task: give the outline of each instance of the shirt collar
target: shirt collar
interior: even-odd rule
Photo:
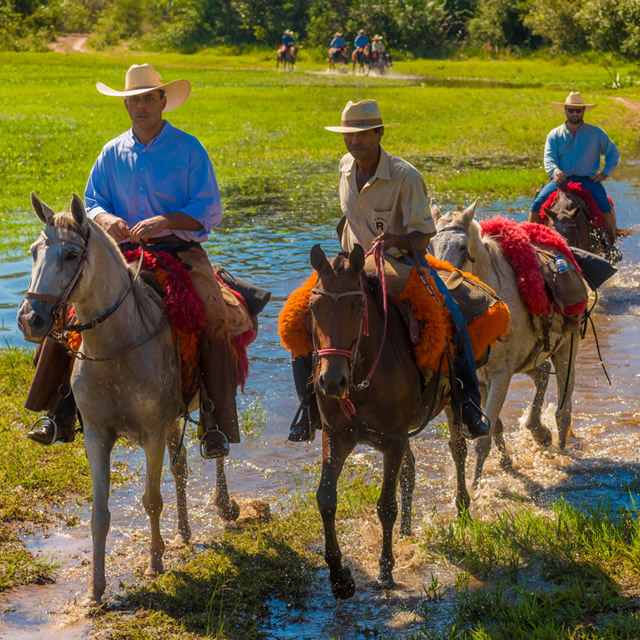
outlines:
[[[390,180],[389,159],[389,155],[380,144],[380,156],[376,171],[369,182],[372,183],[377,179]],[[354,172],[356,163],[355,158],[349,154],[349,157],[341,168],[341,172],[347,174],[348,177]]]
[[[156,144],[160,141],[162,141],[165,137],[169,135],[169,131],[173,128],[167,120],[163,120],[164,124],[161,130],[156,137],[151,140],[146,146],[146,149]],[[133,132],[133,128],[130,128],[127,132],[127,140],[131,147],[138,145],[142,145],[135,136]]]

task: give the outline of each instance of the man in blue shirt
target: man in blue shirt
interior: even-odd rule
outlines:
[[[330,49],[333,49],[337,50],[342,49],[346,47],[346,42],[341,32],[336,32],[330,44]]]
[[[356,49],[366,47],[370,42],[370,41],[364,29],[360,29],[354,41],[354,46]]]
[[[206,150],[196,138],[174,127],[163,118],[163,113],[180,107],[190,95],[190,84],[186,79],[165,83],[150,64],[131,65],[126,75],[125,91],[117,91],[99,82],[96,89],[105,95],[124,98],[124,104],[132,123],[131,128],[106,144],[95,163],[88,180],[85,195],[87,214],[117,242],[146,243],[171,247],[180,259],[190,267],[193,284],[204,304],[206,324],[200,358],[202,375],[201,400],[208,395],[215,408],[213,412],[201,408],[203,431],[200,450],[207,459],[228,454],[228,442],[240,442],[236,406],[236,368],[229,337],[229,316],[218,281],[201,243],[207,240],[209,231],[221,222],[221,201],[215,176]],[[30,431],[29,437],[43,444],[51,444],[56,428],[45,422],[39,429]],[[68,421],[58,425],[58,439],[69,441]],[[75,425],[75,410],[71,426]]]
[[[544,167],[550,177],[550,181],[541,189],[533,201],[529,217],[529,222],[539,222],[539,210],[552,192],[567,182],[577,182],[593,197],[603,216],[604,226],[614,244],[616,236],[616,220],[602,183],[609,177],[618,164],[619,154],[616,146],[602,129],[584,122],[584,113],[596,107],[596,104],[586,104],[579,92],[570,92],[564,103],[551,103],[566,114],[566,122],[547,134],[544,152]],[[605,162],[604,168],[600,170],[602,156]]]
[[[282,39],[282,46],[283,46],[287,49],[290,47],[295,45],[295,41],[293,37],[293,33],[290,29],[286,29],[283,34]]]

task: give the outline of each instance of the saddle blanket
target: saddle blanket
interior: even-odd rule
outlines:
[[[418,338],[413,347],[416,362],[420,368],[448,373],[448,366],[445,351],[447,339],[453,349],[453,322],[442,297],[431,277],[427,275],[429,287],[425,286],[416,268],[408,267],[408,277],[394,278],[393,271],[397,264],[394,260],[391,272],[385,267],[385,274],[391,277],[388,286],[391,303],[401,305],[408,301],[414,317],[420,326]],[[312,290],[317,284],[317,274],[315,270],[300,287],[290,294],[279,316],[279,333],[283,346],[291,352],[292,357],[305,356],[314,351],[310,330],[310,319],[309,301]],[[482,313],[469,322],[467,327],[475,360],[479,361],[486,352],[509,328],[510,314],[506,305],[492,291],[494,303]],[[450,264],[427,255],[430,265],[437,270],[452,273],[457,271]],[[460,272],[464,277],[479,283],[480,281],[471,274]],[[398,282],[402,282],[402,288],[398,287]]]
[[[585,289],[584,299],[567,307],[561,304],[555,304],[549,294],[534,245],[541,245],[548,248],[555,254],[561,254],[580,275],[582,273],[572,253],[563,237],[548,227],[539,224],[524,222],[519,224],[513,220],[500,215],[479,222],[483,236],[487,235],[494,238],[501,246],[505,255],[515,270],[520,294],[530,313],[548,315],[553,313],[554,309],[566,315],[580,315],[586,308],[588,297]]]

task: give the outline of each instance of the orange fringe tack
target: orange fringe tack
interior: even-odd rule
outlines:
[[[447,339],[453,349],[453,333],[451,316],[444,305],[444,301],[435,284],[428,275],[435,297],[431,295],[421,280],[417,271],[413,268],[403,290],[398,296],[392,298],[392,302],[402,302],[406,300],[410,302],[415,318],[422,326],[418,342],[414,347],[414,353],[418,367],[448,373],[448,362],[443,357]],[[309,328],[309,301],[312,288],[317,284],[317,275],[314,271],[301,286],[290,294],[279,316],[279,333],[282,345],[291,352],[292,357],[305,356],[312,352],[313,346]],[[468,325],[468,333],[476,361],[503,335],[508,332],[510,321],[510,313],[507,306],[502,302],[498,302],[482,315]],[[426,255],[431,267],[453,272],[454,267],[448,263]],[[474,274],[462,272],[465,277],[481,282]]]

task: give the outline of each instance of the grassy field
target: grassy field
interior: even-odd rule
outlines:
[[[631,99],[640,95],[638,87],[614,91],[608,87],[611,68],[586,61],[505,60],[399,61],[393,71],[428,76],[398,79],[312,73],[324,69],[324,63],[302,63],[296,73],[275,72],[268,61],[270,53],[258,52],[245,56],[223,55],[221,50],[190,56],[168,55],[0,54],[0,132],[9,143],[0,148],[0,173],[4,187],[0,200],[0,224],[4,232],[0,253],[7,258],[26,247],[34,229],[32,218],[21,214],[29,209],[28,194],[33,189],[56,209],[67,208],[72,191],[82,193],[91,167],[103,144],[131,124],[120,100],[99,95],[94,84],[99,80],[119,89],[124,83],[124,72],[131,62],[151,61],[162,71],[165,81],[187,76],[193,83],[193,94],[186,105],[167,116],[172,123],[196,135],[208,149],[214,164],[228,215],[260,203],[283,207],[312,221],[337,215],[336,167],[345,147],[340,136],[325,131],[322,126],[338,123],[345,102],[371,97],[378,99],[385,119],[402,125],[386,132],[384,143],[389,150],[411,160],[424,174],[430,193],[442,201],[467,201],[480,195],[507,197],[530,194],[544,181],[541,160],[544,137],[562,118],[549,102],[563,100],[569,89],[583,89],[588,99],[601,105],[589,115],[589,121],[604,127],[627,155],[633,148],[639,131],[638,120],[612,98],[621,94]]]

